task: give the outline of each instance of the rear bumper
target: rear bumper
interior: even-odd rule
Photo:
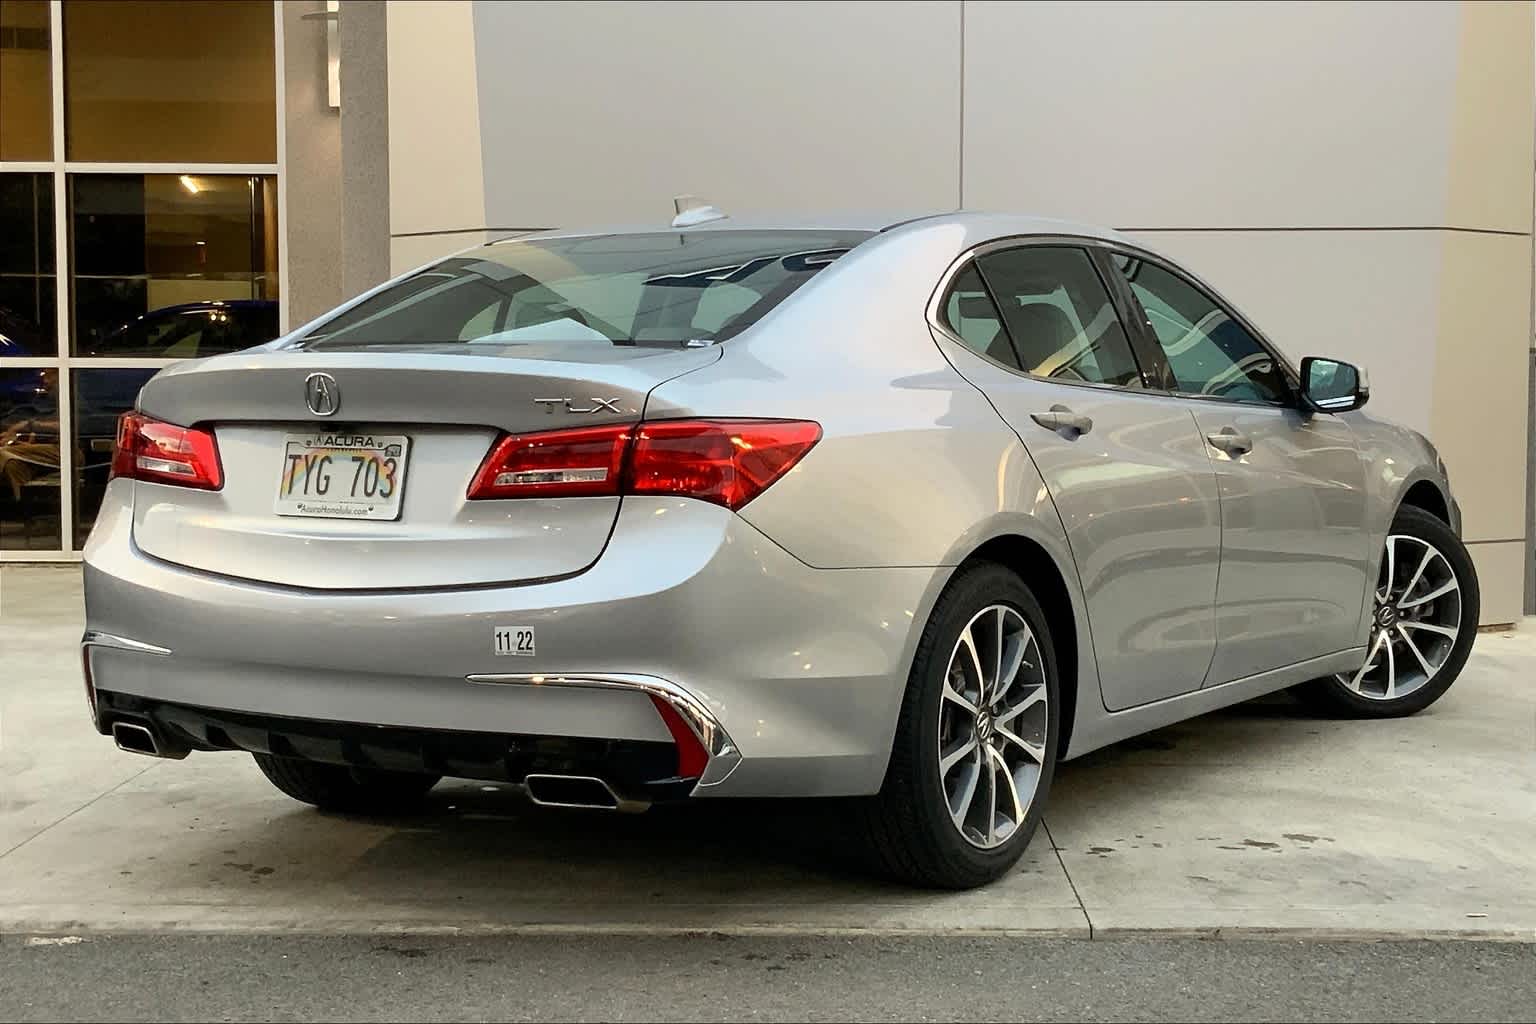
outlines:
[[[816,570],[803,565],[728,510],[691,500],[626,498],[607,551],[593,568],[575,578],[528,586],[381,592],[318,593],[219,577],[163,563],[135,549],[130,536],[132,485],[114,480],[86,551],[87,674],[97,691],[144,701],[263,717],[490,737],[524,736],[672,744],[673,735],[652,697],[667,701],[703,744],[710,756],[694,795],[806,796],[869,793],[880,787],[917,630],[948,571],[929,569]],[[497,656],[492,637],[497,626],[532,627],[537,637],[534,657]]]
[[[97,690],[98,714],[108,722],[137,724],[150,731],[160,756],[179,757],[190,751],[240,751],[271,754],[359,768],[521,783],[530,774],[600,777],[619,795],[646,804],[684,798],[695,788],[695,780],[675,776],[676,758],[672,742],[663,742],[418,729],[271,716],[203,708]]]

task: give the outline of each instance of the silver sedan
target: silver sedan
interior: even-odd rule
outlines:
[[[534,234],[477,247],[402,276],[260,349],[172,366],[153,377],[121,424],[111,481],[86,552],[85,672],[95,724],[126,750],[163,757],[243,749],[284,793],[317,806],[361,812],[397,810],[420,800],[442,776],[512,780],[540,804],[637,810],[661,800],[749,797],[849,797],[877,867],[918,884],[965,888],[994,879],[1017,861],[1040,820],[1056,763],[1118,740],[1285,687],[1332,713],[1373,719],[1414,713],[1441,697],[1467,661],[1479,597],[1443,462],[1422,435],[1366,416],[1366,374],[1340,359],[1287,360],[1245,316],[1184,268],[1109,230],[1017,216],[954,213],[900,221],[845,218],[751,224],[694,209],[665,229]]]

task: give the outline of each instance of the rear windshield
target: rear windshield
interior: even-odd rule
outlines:
[[[519,344],[582,343],[667,347],[705,346],[727,339],[747,329],[828,264],[871,235],[867,232],[713,231],[626,234],[505,241],[438,263],[409,277],[317,327],[301,340],[304,348],[335,348],[389,344]]]

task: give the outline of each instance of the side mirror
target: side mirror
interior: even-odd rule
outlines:
[[[1366,372],[1353,364],[1324,357],[1307,357],[1302,360],[1300,370],[1302,397],[1310,407],[1323,412],[1340,412],[1358,409],[1368,401],[1370,393]]]

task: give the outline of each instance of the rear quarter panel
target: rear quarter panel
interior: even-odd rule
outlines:
[[[989,539],[1024,536],[1046,550],[1068,586],[1076,629],[1078,717],[1104,714],[1079,582],[1059,516],[1027,450],[985,397],[950,365],[931,336],[924,311],[942,274],[958,254],[990,235],[978,226],[911,224],[865,243],[830,267],[748,332],[724,344],[720,361],[667,382],[651,393],[646,418],[681,416],[801,418],[819,422],[823,439],[793,470],[739,512],[742,517],[795,557],[815,569],[930,567],[935,571],[922,601],[913,609],[903,663],[908,667],[924,624],[955,568]]]

